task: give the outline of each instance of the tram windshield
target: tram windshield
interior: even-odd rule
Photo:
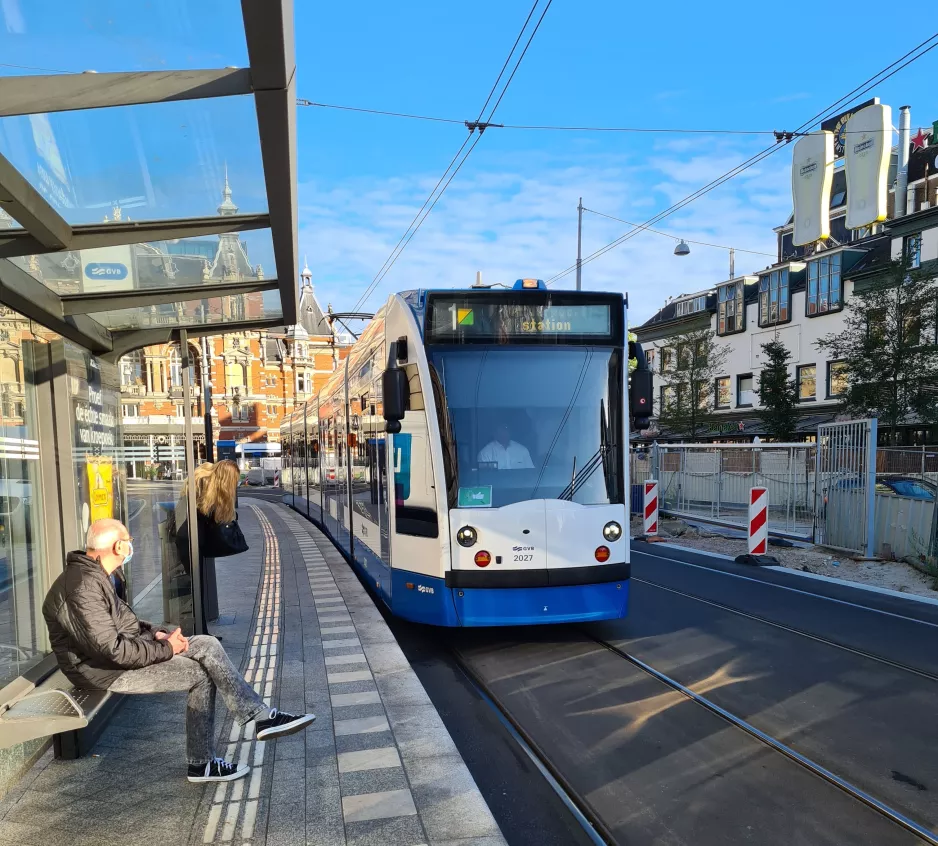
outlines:
[[[565,499],[583,504],[623,503],[622,460],[622,352],[615,347],[523,348],[464,346],[456,349],[428,348],[444,450],[451,506],[501,506],[532,499]]]

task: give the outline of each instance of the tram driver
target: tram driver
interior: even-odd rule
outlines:
[[[493,466],[497,470],[516,469],[533,469],[534,465],[527,447],[511,439],[510,424],[506,421],[502,421],[496,427],[493,440],[481,449],[478,455],[478,463]]]

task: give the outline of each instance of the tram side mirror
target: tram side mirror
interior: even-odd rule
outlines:
[[[392,434],[400,433],[401,429],[401,422],[405,415],[409,391],[407,375],[402,368],[392,366],[385,370],[382,376],[383,408],[383,414],[385,421],[385,431]]]

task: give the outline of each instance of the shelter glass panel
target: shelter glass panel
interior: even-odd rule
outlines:
[[[164,291],[168,288],[203,286],[207,287],[265,279],[265,273],[274,269],[271,229],[265,229],[179,239],[75,250],[11,258],[12,262],[59,295],[99,295],[127,291]]]
[[[266,291],[259,293],[241,294],[222,297],[209,297],[202,299],[93,313],[91,317],[113,330],[124,330],[150,328],[209,325],[236,322],[282,319],[279,291]]]
[[[36,337],[27,319],[6,308],[0,308],[0,418],[0,686],[4,685],[38,662],[48,651],[47,633],[40,609],[48,585],[46,552],[43,540],[44,509],[40,479],[40,443],[35,374],[46,352],[46,345]],[[54,461],[54,455],[44,459]]]
[[[151,220],[267,212],[268,208],[253,94],[241,96],[46,113],[0,118],[0,152],[71,225],[106,221]]]
[[[55,73],[79,73],[93,69],[99,73],[170,68],[182,70],[248,66],[248,56],[239,0],[161,0],[157,2],[102,3],[98,0],[43,0],[39,2],[3,2],[0,17],[6,25],[0,29],[0,50],[4,57],[6,75],[31,75]]]

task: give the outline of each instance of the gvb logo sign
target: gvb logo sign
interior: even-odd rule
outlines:
[[[115,262],[110,263],[102,262],[94,262],[86,265],[84,271],[86,278],[107,280],[105,279],[122,280],[128,276],[128,269],[124,264]]]

